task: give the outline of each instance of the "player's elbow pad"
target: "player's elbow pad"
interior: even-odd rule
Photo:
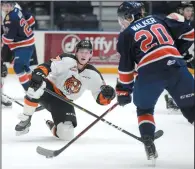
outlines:
[[[102,105],[106,105],[110,104],[110,103],[112,99],[108,99],[104,97],[102,93],[100,91],[100,93],[97,98],[96,101],[98,104]]]
[[[34,68],[34,72],[42,72],[40,73],[44,74],[45,78],[49,73],[49,70],[44,66],[38,66],[35,70]]]

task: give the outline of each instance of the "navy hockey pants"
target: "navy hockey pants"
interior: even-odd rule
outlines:
[[[153,74],[144,75],[140,74],[135,82],[133,94],[133,99],[134,103],[137,107],[137,111],[139,127],[141,135],[154,135],[155,126],[154,117],[153,119],[154,108],[159,97],[165,88],[168,91],[175,101],[178,106],[181,110],[185,118],[191,123],[195,121],[195,107],[194,102],[195,104],[194,87],[194,79],[190,72],[188,71],[187,67],[183,66],[184,67],[170,67],[169,69],[158,72],[154,72]]]

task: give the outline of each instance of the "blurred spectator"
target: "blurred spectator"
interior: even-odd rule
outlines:
[[[178,13],[184,16],[187,22],[188,21],[189,23],[194,20],[194,8],[193,4],[189,1],[182,1],[178,7],[177,9]]]
[[[55,1],[54,4],[54,14],[55,12],[54,19],[55,24],[57,27],[57,29],[62,30],[98,30],[98,26],[99,24],[97,18],[97,16],[93,14],[93,6],[92,6],[90,1]]]
[[[167,15],[173,12],[176,12],[176,10],[180,4],[180,1],[152,1],[152,14],[163,14]]]

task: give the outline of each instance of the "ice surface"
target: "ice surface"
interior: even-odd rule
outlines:
[[[51,149],[58,149],[65,145],[67,142],[58,140],[52,136],[45,124],[45,119],[51,119],[51,115],[45,110],[35,113],[32,119],[32,125],[29,133],[23,136],[15,136],[14,126],[18,123],[17,114],[22,112],[22,107],[14,103],[11,109],[3,108],[2,113],[2,163],[2,169],[101,169],[140,169],[153,168],[149,166],[151,163],[147,161],[143,146],[141,143],[134,139],[100,121],[90,130],[58,156],[52,159],[48,159],[36,153],[36,147],[40,146]],[[194,127],[186,121],[179,111],[171,113],[165,109],[165,105],[164,98],[162,94],[157,104],[155,111],[155,118],[157,129],[161,129],[164,130],[164,136],[155,142],[159,155],[155,169],[194,169]],[[135,105],[131,104],[124,107],[118,107],[104,118],[130,132],[139,136]],[[5,80],[4,93],[23,102],[24,92],[15,75],[9,75],[7,79]],[[98,106],[88,90],[81,98],[74,102],[99,115],[106,111],[110,106]],[[76,111],[78,123],[78,127],[74,130],[76,135],[94,120],[95,118],[77,109]],[[107,83],[115,87],[116,75],[103,75]]]

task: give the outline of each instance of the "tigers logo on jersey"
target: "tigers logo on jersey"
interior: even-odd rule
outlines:
[[[73,76],[69,78],[65,81],[64,86],[64,88],[66,92],[66,94],[71,94],[78,93],[80,90],[82,84],[81,83],[81,82],[72,75]]]

